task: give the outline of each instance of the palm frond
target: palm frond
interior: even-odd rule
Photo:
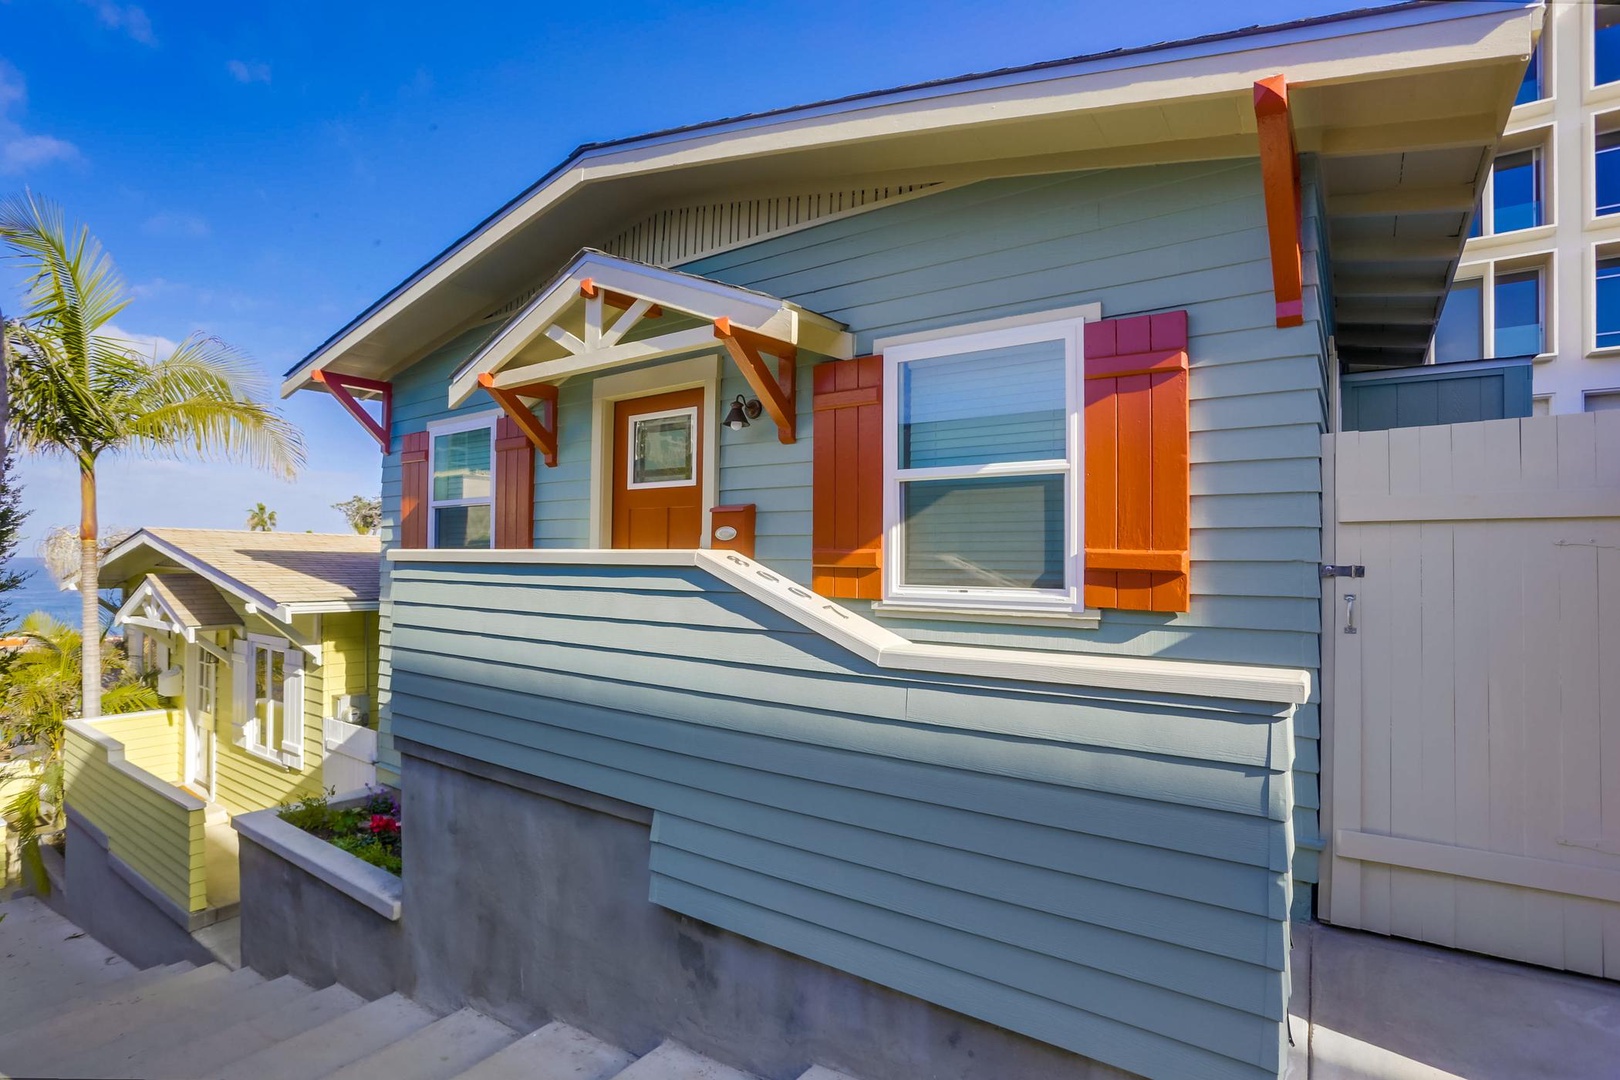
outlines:
[[[83,225],[73,232],[60,205],[27,191],[0,202],[0,240],[9,251],[8,257],[23,263],[28,307],[25,319],[50,325],[66,344],[66,351],[81,363],[89,363],[89,343],[97,331],[126,307],[130,300],[124,283],[111,259]],[[78,373],[88,381],[92,372],[85,370]]]

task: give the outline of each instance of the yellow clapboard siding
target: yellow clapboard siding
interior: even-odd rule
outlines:
[[[113,757],[122,756],[125,764],[141,768],[113,733],[121,733],[142,748],[147,760],[166,760],[162,742],[179,734],[171,713],[137,714],[95,724],[99,732],[115,740],[113,747],[91,741],[70,726],[64,752],[68,804],[108,838],[109,851],[185,910],[193,913],[206,907],[204,811],[188,809],[114,766]]]

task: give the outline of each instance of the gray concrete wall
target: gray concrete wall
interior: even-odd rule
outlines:
[[[1126,1077],[1122,1072],[666,910],[651,903],[647,812],[403,740],[402,786],[409,794],[409,819],[434,826],[407,829],[403,903],[414,977],[411,994],[427,1006],[445,1011],[471,1004],[523,1030],[559,1017],[639,1054],[668,1037],[771,1080],[790,1080],[814,1063],[886,1080],[1083,1080]],[[244,841],[244,928],[247,920],[248,843]]]
[[[74,814],[68,818],[65,854],[64,914],[82,929],[139,968],[187,961],[200,965],[213,962],[214,957],[177,923],[115,871],[104,840]]]
[[[241,950],[243,963],[269,978],[290,974],[317,988],[338,982],[366,998],[378,998],[410,986],[410,966],[402,922],[386,918],[242,834],[239,852],[241,883]]]

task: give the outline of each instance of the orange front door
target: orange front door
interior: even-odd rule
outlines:
[[[615,404],[613,447],[612,547],[618,548],[660,549],[700,547],[702,533],[703,503],[701,475],[704,446],[703,388],[695,388],[622,401]]]

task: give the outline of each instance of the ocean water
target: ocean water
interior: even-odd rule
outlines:
[[[80,597],[78,592],[59,590],[39,558],[12,558],[6,565],[7,570],[26,575],[22,586],[10,593],[0,594],[0,601],[7,609],[9,616],[5,621],[6,629],[12,628],[32,611],[43,611],[71,625],[77,625],[80,618]]]

